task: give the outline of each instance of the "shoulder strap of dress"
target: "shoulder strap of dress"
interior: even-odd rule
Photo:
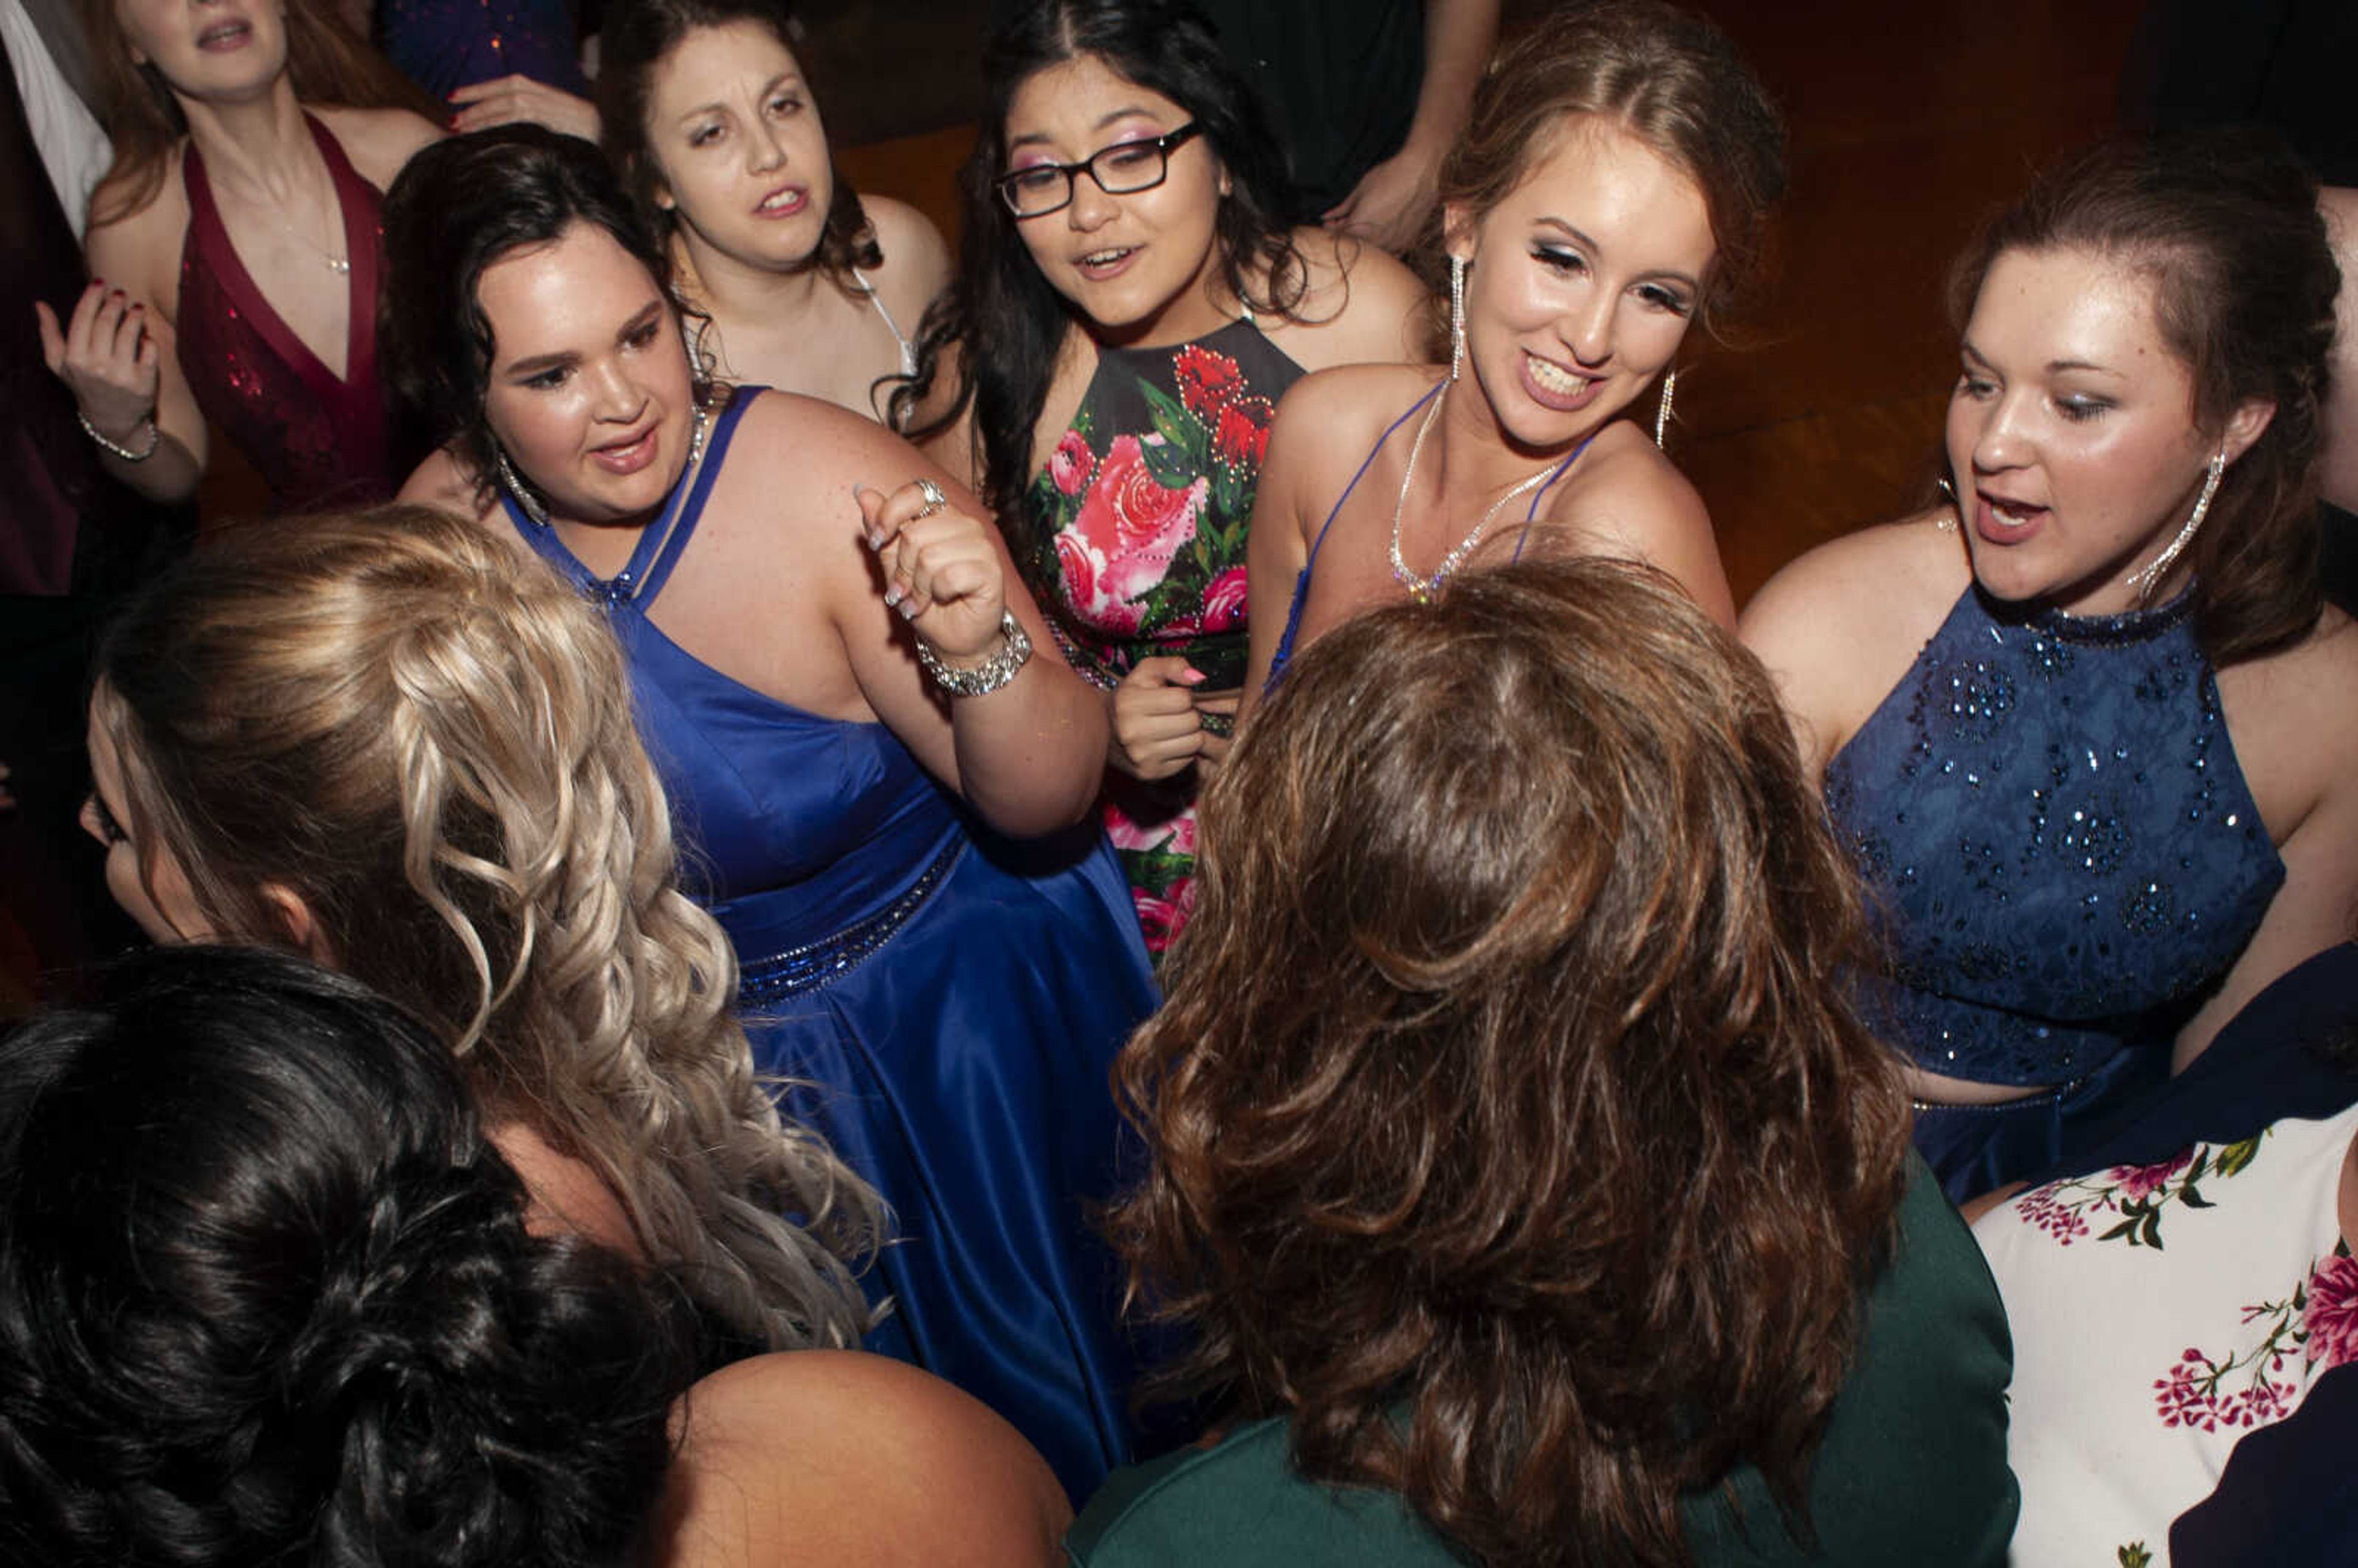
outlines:
[[[210,240],[207,230],[219,231],[220,222],[201,155],[192,137],[184,137],[181,145],[183,189],[189,207],[189,222],[187,243],[202,251]]]
[[[1445,379],[1439,381],[1385,428],[1336,502],[1314,540],[1301,576],[1306,582],[1327,532],[1360,481],[1391,437],[1412,417],[1440,394],[1449,383]]]
[[[1595,432],[1583,439],[1555,468],[1533,493],[1519,533],[1511,559],[1519,561],[1527,542],[1530,532],[1535,522],[1537,511],[1546,496],[1565,475],[1595,438]]]
[[[703,458],[694,474],[675,495],[667,515],[655,524],[664,531],[662,544],[635,597],[642,610],[652,604],[662,590],[698,526],[703,507],[721,470],[734,431],[743,414],[765,388],[740,387],[714,421]]]
[[[917,368],[917,357],[914,345],[898,326],[895,319],[884,303],[878,287],[857,267],[851,269],[854,277],[862,287],[870,302],[899,345],[901,369],[903,375],[915,375]]]

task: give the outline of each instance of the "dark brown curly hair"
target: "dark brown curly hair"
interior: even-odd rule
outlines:
[[[2194,621],[2204,651],[2220,665],[2270,652],[2309,633],[2323,610],[2317,485],[2341,276],[2317,201],[2318,184],[2276,137],[2261,131],[2214,129],[2148,141],[2114,140],[2079,153],[2043,173],[2022,198],[1990,222],[1951,271],[1951,314],[1962,333],[1990,266],[2007,251],[2082,251],[2118,259],[2153,280],[2158,330],[2193,376],[2196,426],[2213,432],[2246,400],[2266,399],[2276,410],[2265,432],[2227,470],[2204,525],[2192,541]]]
[[[1765,672],[1659,571],[1625,562],[1574,558],[1466,575],[1435,605],[1381,608],[1325,635],[1294,663],[1203,796],[1197,906],[1164,971],[1168,1000],[1119,1058],[1116,1090],[1153,1151],[1150,1174],[1111,1216],[1139,1302],[1193,1335],[1160,1391],[1206,1398],[1239,1418],[1288,1417],[1295,1465],[1311,1479],[1396,1489],[1456,1547],[1487,1563],[1682,1563],[1682,1496],[1753,1464],[1805,1540],[1809,1465],[1864,1327],[1862,1291],[1886,1254],[1905,1182],[1909,1112],[1891,1057],[1853,1014],[1841,976],[1860,933],[1858,898]]]

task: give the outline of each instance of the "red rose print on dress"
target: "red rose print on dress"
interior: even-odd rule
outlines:
[[[1264,459],[1269,438],[1269,408],[1264,399],[1242,399],[1220,409],[1214,435],[1214,448],[1219,461],[1232,469],[1257,473]],[[1261,405],[1257,412],[1252,406]]]
[[[2304,1316],[2307,1357],[2311,1364],[2331,1368],[2358,1359],[2358,1260],[2336,1254],[2320,1260],[2310,1278]]]
[[[1077,494],[1086,484],[1095,462],[1094,455],[1078,431],[1068,429],[1059,440],[1049,460],[1049,471],[1055,485],[1065,495]]]
[[[1178,392],[1184,406],[1209,426],[1243,384],[1240,369],[1232,358],[1206,350],[1195,344],[1188,344],[1174,356],[1174,366]]]
[[[1124,435],[1113,440],[1067,534],[1076,534],[1097,558],[1095,600],[1127,602],[1148,593],[1163,580],[1178,551],[1195,538],[1198,517],[1208,497],[1208,481],[1198,477],[1184,489],[1168,489],[1155,481],[1147,467],[1139,438]],[[1057,539],[1060,557],[1064,554],[1064,533]]]
[[[1247,602],[1247,571],[1240,567],[1230,568],[1216,576],[1206,588],[1203,601],[1202,626],[1206,633],[1224,633],[1241,626],[1245,621]]]

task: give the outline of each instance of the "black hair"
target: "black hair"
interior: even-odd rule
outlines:
[[[382,213],[386,265],[378,330],[386,383],[408,430],[431,445],[454,447],[489,494],[497,447],[484,415],[484,397],[494,345],[492,327],[477,301],[477,287],[487,267],[517,249],[554,243],[579,222],[600,227],[644,266],[676,317],[688,316],[669,285],[669,260],[645,229],[596,145],[536,125],[520,123],[442,140],[414,154],[384,198]]]
[[[38,1018],[0,1038],[0,1560],[53,1564],[614,1564],[633,1560],[671,1455],[666,1411],[694,1374],[693,1330],[618,1258],[584,1241],[528,1234],[524,1184],[483,1134],[452,1056],[427,1031],[356,983],[260,949],[173,947],[141,956],[118,968],[99,1008]]]
[[[610,12],[600,32],[600,65],[598,91],[604,151],[623,181],[647,232],[667,246],[677,223],[676,214],[654,202],[654,192],[661,180],[646,136],[645,112],[655,66],[694,31],[748,20],[767,27],[789,52],[795,52],[791,37],[792,7],[782,0],[625,0]],[[881,267],[883,258],[874,232],[856,190],[829,154],[832,193],[813,261],[839,289],[860,291],[852,269]],[[806,76],[806,91],[817,97]]]
[[[1290,181],[1260,104],[1194,5],[1164,0],[1043,0],[1004,21],[990,37],[982,60],[988,103],[975,149],[962,174],[961,267],[954,288],[929,309],[920,337],[918,375],[892,395],[895,424],[925,395],[942,355],[954,345],[963,348],[962,382],[954,403],[909,436],[915,440],[948,428],[972,402],[979,496],[998,514],[1018,562],[1032,558],[1031,522],[1023,508],[1033,432],[1072,314],[1033,261],[995,186],[1005,168],[1004,126],[1013,96],[1033,75],[1067,60],[1092,56],[1119,76],[1175,103],[1188,113],[1229,178],[1230,191],[1220,202],[1214,233],[1224,283],[1238,298],[1271,316],[1290,316],[1306,292],[1309,275],[1283,218],[1292,207]],[[1256,290],[1249,279],[1263,270],[1267,287]]]

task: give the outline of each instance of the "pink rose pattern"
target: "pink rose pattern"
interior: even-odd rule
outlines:
[[[1059,540],[1075,534],[1099,553],[1105,565],[1098,577],[1100,593],[1124,604],[1139,600],[1162,584],[1181,547],[1195,538],[1198,517],[1207,498],[1208,481],[1199,479],[1182,490],[1159,484],[1146,465],[1145,448],[1137,437],[1116,437],[1101,462],[1071,524],[1055,536]],[[1085,608],[1075,606],[1084,620],[1093,619]]]
[[[1104,381],[1109,367],[1141,365],[1139,357],[1107,361],[1071,427],[1062,433],[1026,496],[1037,543],[1030,569],[1066,656],[1085,676],[1110,688],[1142,657],[1181,655],[1204,671],[1213,690],[1238,684],[1243,675],[1247,618],[1245,538],[1274,410],[1270,397],[1255,390],[1237,360],[1198,342],[1142,365],[1134,386]],[[1150,952],[1159,955],[1184,925],[1192,903],[1195,819],[1189,795],[1109,774],[1103,804],[1108,830],[1129,875]],[[1098,421],[1127,400],[1120,428],[1100,429]]]
[[[1090,476],[1094,467],[1094,459],[1084,438],[1076,431],[1067,430],[1060,439],[1050,459],[1049,473],[1058,491],[1065,495],[1077,495]]]

